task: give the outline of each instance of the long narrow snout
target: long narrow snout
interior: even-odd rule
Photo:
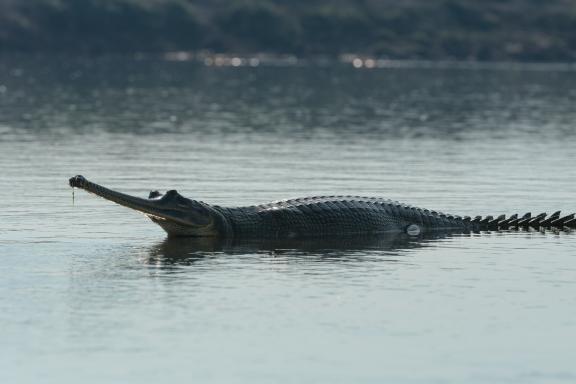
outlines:
[[[106,188],[98,184],[91,182],[81,175],[77,175],[69,179],[69,186],[82,189],[123,206],[130,208],[145,214],[150,217],[156,222],[156,220],[165,220],[185,226],[194,226],[196,223],[186,220],[176,211],[166,204],[166,202],[159,198],[147,199],[141,198],[129,195]]]
[[[69,183],[71,187],[83,189],[89,192],[118,204],[147,214],[154,215],[159,213],[158,207],[155,206],[153,200],[141,198],[114,191],[92,182],[80,175],[78,175],[69,179]]]
[[[175,190],[168,191],[163,195],[156,191],[151,192],[148,199],[129,195],[109,189],[88,180],[80,174],[69,179],[69,186],[83,189],[98,196],[147,215],[152,221],[160,226],[171,236],[213,237],[231,233],[230,228],[225,219],[210,205],[183,197]]]

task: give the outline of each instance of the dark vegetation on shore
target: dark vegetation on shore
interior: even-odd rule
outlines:
[[[204,50],[227,53],[288,53],[301,56],[316,55],[362,54],[395,59],[463,60],[572,61],[576,60],[576,1],[570,0],[280,0],[0,0],[0,51],[101,53],[108,52],[156,52],[180,50]]]

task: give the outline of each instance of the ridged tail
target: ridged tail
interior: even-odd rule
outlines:
[[[489,216],[478,216],[474,218],[464,217],[463,220],[477,225],[480,230],[516,229],[555,229],[562,230],[567,228],[572,229],[576,229],[576,219],[574,213],[565,216],[561,216],[561,210],[549,215],[542,213],[532,217],[532,213],[527,213],[522,216],[515,214],[507,218],[505,214],[497,217]]]

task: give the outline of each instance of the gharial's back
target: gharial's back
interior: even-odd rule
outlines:
[[[234,235],[244,237],[290,237],[331,236],[357,234],[370,234],[411,230],[418,231],[429,229],[476,229],[478,224],[460,217],[447,215],[437,212],[410,206],[386,199],[355,196],[317,196],[277,201],[256,206],[229,208],[217,206],[211,206],[228,219]]]

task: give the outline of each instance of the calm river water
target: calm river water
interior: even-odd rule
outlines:
[[[191,62],[113,58],[83,59],[34,57],[4,57],[0,59],[0,325],[0,383],[576,383],[576,233],[528,232],[463,235],[423,241],[399,242],[386,239],[372,244],[316,243],[282,247],[255,245],[232,248],[182,241],[167,241],[162,230],[143,216],[78,190],[73,201],[67,178],[77,174],[127,193],[145,196],[152,189],[178,189],[183,195],[211,203],[238,205],[316,194],[352,194],[387,197],[423,207],[465,215],[563,211],[576,211],[576,71],[561,67],[428,68],[415,66],[359,70],[343,64],[241,67],[204,66]]]

